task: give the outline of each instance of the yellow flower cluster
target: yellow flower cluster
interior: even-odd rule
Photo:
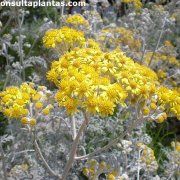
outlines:
[[[59,90],[56,96],[60,106],[65,107],[67,111],[71,114],[77,111],[79,107],[83,108],[87,110],[92,113],[98,113],[103,116],[112,115],[114,111],[114,109],[118,104],[125,105],[125,99],[129,93],[129,99],[146,99],[150,97],[154,94],[156,86],[158,83],[156,74],[148,68],[140,65],[136,63],[130,58],[126,57],[120,50],[116,50],[108,53],[105,53],[97,49],[85,48],[81,49],[77,48],[72,51],[67,53],[63,56],[57,61],[53,62],[51,69],[47,74],[47,78],[55,83]]]
[[[136,38],[135,37],[135,32],[132,31],[132,30],[122,27],[116,29],[116,34],[117,32],[120,36],[119,39],[121,44],[125,46],[128,45],[131,50],[140,50],[141,46],[141,42],[140,39]]]
[[[86,47],[100,50],[100,46],[97,42],[92,39],[85,39],[84,34],[83,32],[67,27],[63,27],[60,29],[52,29],[46,32],[44,37],[43,38],[43,42],[46,48],[52,48],[56,49],[57,52],[62,55],[69,51],[73,50],[76,47],[82,47],[80,48]]]
[[[81,26],[89,26],[89,22],[80,14],[73,14],[75,15],[71,15],[66,19],[66,23],[72,25],[76,27]]]
[[[172,87],[177,87],[177,84],[175,80],[177,78],[173,76],[168,77],[168,75],[173,64],[175,70],[179,68],[180,64],[178,59],[176,59],[176,50],[175,48],[170,41],[165,41],[164,44],[164,46],[162,46],[160,51],[158,52],[152,53],[154,52],[149,52],[145,53],[144,60],[145,64],[149,64],[151,60],[151,67],[156,71],[160,82],[163,83]],[[159,70],[159,65],[162,68],[160,69]],[[152,58],[153,56],[153,60]],[[157,65],[158,63],[158,67]]]
[[[111,80],[110,72],[113,72],[114,67],[111,61],[105,58],[106,54],[99,50],[89,48],[85,48],[81,49],[77,48],[69,53],[68,53],[63,56],[57,61],[53,62],[51,70],[47,74],[47,78],[55,83],[59,87],[59,91],[56,95],[56,99],[58,100],[60,106],[66,107],[67,112],[71,114],[77,111],[78,107],[84,108],[93,113],[100,113],[102,116],[111,115],[113,114],[114,108],[117,104],[123,104],[125,99],[127,95],[121,86],[121,85]]]
[[[179,62],[176,58],[175,56],[169,55],[168,55],[161,53],[156,52],[154,55],[153,60],[155,63],[160,62],[168,63],[170,64],[179,66]],[[144,56],[146,64],[149,64],[150,61],[153,53],[152,52],[148,52],[145,54],[145,58]]]
[[[160,114],[156,117],[156,122],[159,123],[160,123],[164,122],[167,118],[167,114],[165,112]]]
[[[149,121],[153,121],[152,120],[158,123],[162,123],[167,119],[167,115],[166,112],[161,112],[165,109],[160,105],[158,103],[158,99],[156,99],[154,98],[158,95],[156,95],[150,99],[147,99],[147,101],[141,104],[143,105],[141,109],[141,112],[143,116],[147,116],[146,117]]]
[[[87,39],[86,42],[85,47],[87,47],[93,49],[100,50],[101,49],[99,43],[98,43],[93,39]]]
[[[4,113],[7,117],[13,118],[17,118],[28,115],[28,111],[27,106],[30,102],[32,97],[35,96],[36,92],[33,87],[32,87],[26,83],[23,83],[19,88],[14,86],[6,88],[6,90],[0,93],[0,111]]]
[[[117,72],[116,77],[119,83],[121,83],[126,90],[129,94],[129,98],[130,97],[132,101],[138,101],[140,97],[140,99],[146,99],[151,98],[152,95],[154,95],[156,87],[158,84],[158,79],[156,73],[147,67],[134,62],[132,59],[127,57],[123,56],[125,58],[120,58],[120,63],[117,65],[121,66],[120,71]]]
[[[53,107],[49,102],[51,94],[44,86],[40,86],[36,89],[35,90],[35,85],[32,83],[24,83],[19,86],[21,87],[10,86],[12,87],[7,87],[6,90],[1,92],[0,95],[0,112],[1,112],[6,116],[10,118],[12,118],[21,119],[21,123],[25,125],[30,124],[28,125],[34,126],[36,123],[36,115],[40,114],[44,115],[48,115]]]
[[[141,9],[142,8],[142,4],[141,0],[124,0],[121,2],[128,3],[126,4],[132,3],[136,9]]]
[[[159,69],[157,72],[157,75],[160,81],[164,80],[167,76],[166,72],[162,71],[164,70]]]
[[[141,152],[140,163],[147,168],[148,171],[154,171],[158,169],[158,164],[155,157],[154,152],[153,150],[146,145],[142,143],[137,143],[137,146]]]
[[[173,147],[175,151],[180,152],[180,142],[179,141],[175,142],[173,142],[175,141],[171,142],[171,146]]]
[[[86,167],[83,168],[82,171],[85,176],[91,179],[97,179],[99,175],[100,174],[101,174],[106,167],[107,165],[103,160],[103,162],[99,164],[95,159],[90,159],[92,160],[88,160],[86,163]]]
[[[118,175],[118,171],[114,169],[112,168],[114,167],[110,167],[112,166],[106,163],[107,162],[101,161],[100,163],[95,160],[96,159],[91,159],[86,162],[86,167],[84,167],[82,171],[84,175],[90,179],[98,179],[99,175],[103,173],[106,173],[106,176],[107,180],[115,180]]]
[[[59,52],[62,54],[63,54],[66,52],[71,50],[76,47],[81,47],[85,42],[85,40],[84,33],[68,27],[63,27],[59,29],[51,29],[45,33],[44,37],[43,38],[43,42],[45,46],[45,47],[50,48],[54,48]]]
[[[99,44],[92,39],[85,40],[84,36],[79,32],[66,27],[61,28],[63,29],[51,31],[60,31],[61,33],[54,36],[48,36],[49,30],[46,34],[43,41],[51,46],[57,42],[66,41],[65,29],[72,30],[77,32],[77,38],[81,46],[77,45],[79,47],[73,46],[66,46],[69,52],[67,52],[57,61],[53,61],[51,69],[47,74],[47,79],[55,83],[59,90],[56,94],[56,99],[61,107],[65,108],[69,114],[76,113],[79,109],[87,111],[94,114],[98,113],[102,116],[112,115],[116,106],[119,105],[124,105],[129,102],[133,104],[137,102],[142,104],[142,112],[146,117],[150,112],[154,112],[157,108],[157,104],[152,102],[148,106],[146,102],[149,98],[149,102],[157,94],[160,100],[166,91],[161,93],[161,88],[158,89],[159,83],[157,74],[146,66],[138,64],[128,57],[120,50],[116,50],[109,52],[102,52],[99,46]],[[170,103],[164,102],[164,106],[169,108],[171,112],[179,117],[179,104],[177,99],[171,101]],[[120,42],[125,43],[129,39],[134,41],[132,32],[126,33],[128,31],[123,28],[118,28],[114,31],[124,35],[124,39],[123,37]],[[165,116],[159,116],[158,122],[162,122],[167,118]],[[57,40],[62,32],[64,39]],[[165,42],[165,46],[171,46],[171,43]],[[163,73],[159,72],[159,76],[164,77]],[[36,106],[41,107],[38,103]],[[70,44],[72,40],[70,36]],[[173,93],[178,97],[177,93]],[[174,95],[170,97],[173,99]],[[126,38],[125,34],[128,34]],[[70,35],[69,33],[67,40]]]
[[[109,173],[108,173],[106,177],[107,177],[107,180],[116,180],[116,178],[118,175],[117,171],[113,171]]]
[[[166,87],[163,86],[159,88],[156,93],[157,93],[159,102],[160,105],[163,106],[164,109],[171,114],[176,115],[179,120],[180,118],[180,92],[176,91],[178,90],[173,90],[169,89]]]
[[[112,44],[115,48],[121,45],[121,47],[126,46],[128,46],[130,50],[139,51],[141,47],[141,41],[137,38],[135,37],[135,33],[133,31],[123,27],[120,27],[116,28],[107,28],[102,30],[99,35],[99,41],[102,45],[107,44],[107,46],[112,46]]]

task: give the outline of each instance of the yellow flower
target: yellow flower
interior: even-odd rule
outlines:
[[[96,40],[91,39],[87,39],[86,43],[86,47],[94,49],[96,49],[100,50],[100,44],[95,41]]]
[[[106,162],[102,161],[99,165],[99,167],[101,170],[105,169],[107,165]]]
[[[107,180],[115,180],[115,176],[113,174],[109,173],[107,176]]]
[[[21,120],[21,123],[24,125],[28,124],[28,118],[27,117],[23,117]]]
[[[50,112],[50,110],[47,106],[46,108],[42,110],[42,112],[44,115],[48,115]]]
[[[39,101],[41,97],[41,94],[37,93],[31,98],[35,101]]]
[[[142,4],[141,0],[123,0],[122,2],[129,4],[129,3],[133,3],[136,9],[141,9],[142,8]]]
[[[40,109],[44,106],[43,105],[41,102],[37,102],[35,105],[35,108]]]
[[[85,42],[84,33],[68,27],[63,27],[60,29],[51,29],[45,33],[44,37],[43,38],[43,43],[45,47],[50,48],[55,48],[59,53],[63,54],[68,51],[71,50],[76,47],[81,47],[83,46]]]
[[[167,118],[167,114],[165,113],[160,114],[157,118],[156,121],[156,122],[160,123],[164,122]]]
[[[147,106],[143,108],[143,113],[146,117],[150,112],[150,110]]]
[[[66,23],[72,25],[76,27],[81,26],[89,26],[89,24],[87,20],[80,14],[73,14],[75,15],[71,15],[66,19]]]
[[[176,151],[180,152],[180,142],[176,142],[175,149]]]
[[[29,123],[31,126],[35,126],[36,124],[36,119],[32,118],[29,119]]]
[[[87,96],[86,92],[88,92],[90,87],[89,88],[88,83],[82,82],[78,85],[80,86],[77,88],[77,92],[79,96],[79,97],[86,96]]]
[[[160,104],[165,107],[165,109],[171,113],[176,115],[179,120],[180,114],[180,108],[179,110],[180,104],[180,93],[178,91],[169,89],[165,87],[161,86],[163,87],[158,88],[156,93],[157,93],[159,104]]]
[[[167,75],[166,74],[163,70],[158,70],[157,74],[160,79],[162,79],[166,78]]]
[[[28,111],[27,106],[30,102],[30,100],[34,95],[36,92],[33,88],[26,83],[23,83],[19,88],[17,87],[10,87],[6,88],[6,90],[0,93],[0,109],[7,117],[14,118],[19,118],[28,114]]]
[[[98,112],[103,116],[113,115],[114,111],[115,104],[111,101],[110,100],[106,100],[103,98],[99,98],[98,101],[98,106],[97,104]]]
[[[99,49],[85,48],[75,48],[75,49],[63,55],[59,60],[52,63],[51,70],[47,74],[47,78],[53,82],[59,89],[56,95],[56,99],[61,107],[65,107],[67,111],[71,114],[77,112],[77,108],[83,108],[88,111],[92,113],[98,113],[103,116],[107,116],[113,114],[115,106],[120,105],[124,106],[127,98],[132,102],[131,97],[134,101],[135,98],[144,102],[145,100],[154,96],[156,91],[156,88],[158,84],[158,79],[156,73],[147,67],[134,62],[131,58],[127,58],[121,50],[115,50],[111,52],[105,53]]]
[[[106,28],[102,30],[99,34],[98,40],[100,43],[101,47],[105,49],[106,51],[106,47],[103,47],[108,45],[112,48],[115,48],[120,45],[120,46],[124,47],[125,46],[134,51],[139,51],[141,47],[141,40],[136,37],[135,38],[135,34],[132,30],[122,27],[117,27],[113,28]],[[110,35],[112,36],[109,36]]]
[[[95,113],[96,112],[96,108],[98,104],[97,99],[96,97],[89,97],[85,103],[85,107],[87,108],[88,112]]]
[[[89,176],[89,172],[88,168],[83,168],[82,172],[83,172],[84,175],[88,177]]]
[[[157,105],[155,103],[151,103],[150,106],[152,110],[156,110],[157,109]]]
[[[31,84],[26,83],[22,83],[19,87],[13,87],[15,86],[7,87],[4,91],[0,92],[0,110],[3,114],[9,118],[14,119],[18,119],[22,122],[21,123],[25,125],[28,124],[32,126],[36,125],[36,119],[33,117],[37,110],[39,110],[43,108],[43,107],[45,103],[48,110],[49,110],[53,108],[48,102],[47,96],[48,97],[52,96],[51,95],[50,91],[47,91],[47,88],[44,86],[38,86],[36,89],[34,84],[30,83]],[[48,114],[46,109],[46,114]]]
[[[73,113],[77,112],[77,108],[78,102],[76,99],[68,98],[67,99],[64,103],[64,107],[67,109],[67,113],[69,114],[73,114]]]

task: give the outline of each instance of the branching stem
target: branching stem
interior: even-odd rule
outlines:
[[[6,167],[5,158],[4,151],[2,145],[2,143],[0,143],[0,149],[2,160],[2,168],[4,176],[4,180],[8,180],[7,179]]]
[[[61,176],[55,173],[48,164],[45,159],[43,155],[42,154],[41,150],[36,140],[34,142],[35,149],[36,151],[39,155],[44,165],[51,175],[56,176],[54,177],[58,177],[58,179],[61,179]]]
[[[69,159],[65,166],[65,168],[64,172],[62,176],[62,180],[66,180],[67,174],[68,176],[69,171],[72,166],[75,159],[75,156],[77,149],[78,144],[81,136],[87,125],[89,121],[89,120],[86,113],[84,113],[84,120],[79,130],[75,139],[73,143],[72,148],[70,152]]]
[[[148,65],[150,68],[155,54],[159,46],[162,36],[163,35],[166,22],[166,17],[163,22],[163,23],[159,36],[158,40],[152,55],[150,61],[149,60],[149,65]]]
[[[101,148],[96,150],[93,152],[83,156],[75,157],[76,160],[80,160],[87,159],[96,155],[97,154],[98,154],[106,150],[107,150],[118,143],[119,140],[123,138],[132,131],[135,127],[136,126],[137,126],[139,121],[140,122],[144,119],[136,119],[138,120],[133,123],[132,122],[132,127],[131,125],[124,134],[119,136],[110,142],[105,146]]]
[[[74,141],[77,135],[76,128],[76,122],[74,116],[71,116],[70,118],[71,122],[72,132],[72,134],[73,139]]]
[[[24,61],[23,46],[22,33],[21,29],[22,31],[22,27],[24,20],[24,14],[22,14],[22,18],[20,20],[20,16],[19,13],[17,19],[18,23],[18,27],[19,37],[18,41],[19,45],[19,53],[20,61],[22,68],[22,78],[24,82],[25,80],[25,72]]]

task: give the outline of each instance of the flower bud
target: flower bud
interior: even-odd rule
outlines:
[[[156,110],[157,109],[157,105],[155,103],[151,103],[150,106],[152,110]]]
[[[23,117],[21,120],[21,123],[24,125],[28,124],[28,118],[27,117]]]
[[[145,107],[144,107],[143,111],[143,115],[147,116],[150,112],[149,108],[147,106]]]
[[[41,109],[43,106],[44,105],[40,102],[37,102],[35,105],[36,110],[37,109]]]
[[[31,118],[29,122],[29,123],[31,126],[35,126],[36,124],[36,119],[32,118]]]
[[[50,109],[48,108],[43,109],[42,111],[44,115],[48,115],[50,113]]]

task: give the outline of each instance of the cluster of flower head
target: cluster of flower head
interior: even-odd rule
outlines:
[[[142,4],[141,0],[124,0],[121,2],[128,3],[126,4],[132,3],[136,9],[141,9],[142,8]]]
[[[159,88],[159,81],[157,74],[149,68],[143,65],[138,64],[128,57],[120,50],[116,50],[109,52],[105,52],[101,51],[99,44],[92,39],[85,39],[81,32],[65,27],[64,27],[59,30],[51,30],[47,32],[44,38],[44,42],[47,47],[52,46],[53,42],[56,49],[58,46],[57,42],[61,42],[62,37],[64,37],[64,42],[68,48],[64,54],[58,61],[53,61],[51,69],[47,74],[47,78],[54,83],[59,89],[56,95],[56,98],[60,106],[65,107],[68,113],[72,114],[78,111],[79,109],[86,110],[91,113],[103,116],[113,115],[114,109],[119,105],[125,105],[129,103],[133,104],[137,103],[142,105],[142,113],[145,117],[151,115],[151,119],[155,120],[160,123],[164,121],[167,117],[167,114],[163,110],[168,110],[168,115],[169,113],[176,115],[179,119],[179,92],[169,90],[161,92],[162,88]],[[114,31],[120,34],[124,34],[121,40],[124,43],[130,39],[134,42],[133,33],[123,28],[118,28]],[[78,43],[74,46],[68,46],[68,36],[71,40],[72,33],[66,36],[70,31],[75,32]],[[172,98],[162,103],[162,96],[167,96]],[[60,31],[54,36],[47,35],[53,31]],[[46,45],[47,42],[51,42],[49,46]],[[166,46],[170,46],[166,41]],[[166,94],[174,94],[170,96]],[[65,32],[66,28],[69,31]],[[127,38],[125,34],[127,34]]]
[[[73,113],[77,111],[78,107],[84,108],[93,113],[97,112],[104,116],[108,115],[113,114],[114,108],[117,104],[123,104],[127,94],[124,90],[121,85],[114,81],[111,75],[115,70],[112,60],[106,58],[107,54],[102,52],[102,51],[89,48],[85,48],[81,49],[77,48],[63,56],[57,61],[53,62],[51,70],[47,73],[47,78],[55,83],[59,87],[59,91],[56,95],[59,105],[65,107],[69,113]],[[116,56],[112,52],[111,56]]]
[[[154,151],[146,145],[142,143],[137,143],[137,146],[141,152],[140,159],[139,159],[141,167],[148,170],[149,171],[156,171],[158,168],[158,164],[154,155]]]
[[[168,161],[165,165],[165,173],[168,177],[173,171],[175,175],[176,173],[178,178],[179,177],[179,173],[180,161],[180,142],[178,141],[173,141],[172,143],[171,141],[171,146],[173,150],[169,151],[166,152],[166,154]]]
[[[32,83],[26,84],[28,83],[23,83],[20,87],[10,86],[12,87],[7,87],[6,90],[0,93],[0,112],[4,113],[4,115],[10,118],[22,119],[21,120],[22,124],[26,124],[35,125],[36,123],[36,116],[34,115],[39,115],[40,113],[47,116],[52,108],[52,104],[48,103],[48,98],[51,94],[44,86],[40,86],[36,89],[35,90],[35,85]]]
[[[55,83],[59,90],[56,96],[60,106],[65,107],[69,113],[73,113],[77,111],[78,107],[86,109],[92,113],[98,113],[104,116],[108,115],[112,115],[115,107],[119,104],[124,105],[125,100],[128,94],[128,99],[143,99],[151,97],[155,91],[155,87],[157,83],[157,76],[153,71],[146,67],[140,65],[136,63],[130,58],[126,57],[120,50],[116,50],[111,52],[105,53],[97,49],[85,48],[81,49],[77,48],[72,51],[62,56],[58,61],[53,61],[51,69],[47,74],[47,78]]]
[[[76,47],[80,47],[84,45],[85,41],[84,33],[71,28],[65,26],[59,29],[51,29],[46,32],[43,38],[43,44],[48,48],[54,48],[59,52],[62,54],[63,54],[66,52],[71,50]]]
[[[137,38],[135,37],[135,33],[133,31],[123,27],[117,27],[115,28],[107,28],[102,30],[99,35],[99,42],[100,42],[103,44],[101,45],[106,44],[106,46],[110,46],[119,47],[117,46],[121,45],[121,47],[128,46],[130,50],[139,51],[141,46],[141,41]]]
[[[129,153],[133,150],[132,147],[132,142],[127,140],[121,140],[121,143],[118,143],[117,146],[120,150],[121,148],[122,153],[126,153],[125,154]]]
[[[98,43],[93,39],[87,39],[85,44],[85,48],[86,47],[93,49],[100,50],[101,49],[99,43]]]
[[[179,120],[180,118],[180,95],[179,91],[175,90],[172,90],[166,87],[162,86],[156,88],[155,94],[152,98],[148,99],[144,102],[140,103],[142,104],[142,108],[141,111],[143,115],[149,117],[149,120],[153,120],[157,122],[157,123],[161,123],[165,121],[166,120],[168,116],[176,116]]]
[[[150,99],[155,92],[156,86],[158,85],[157,76],[152,70],[145,66],[139,65],[141,64],[135,63],[132,59],[128,58],[125,58],[127,59],[121,60],[121,62],[123,65],[121,69],[122,70],[117,73],[117,78],[120,83],[124,85],[122,86],[125,87],[126,91],[129,92],[129,97],[131,97],[132,101],[137,101],[140,99]]]
[[[175,82],[176,77],[174,76],[172,76],[168,77],[169,72],[171,72],[172,68],[170,67],[174,66],[173,70],[175,71],[179,68],[180,64],[178,59],[176,57],[177,55],[175,47],[174,47],[170,41],[165,41],[163,46],[159,48],[159,50],[158,51],[154,53],[150,51],[150,52],[145,53],[144,60],[146,64],[150,64],[149,63],[152,59],[151,67],[156,71],[160,82],[163,83],[164,83],[172,87],[176,87],[177,85],[176,80]],[[153,60],[152,58],[153,56]],[[158,67],[157,65],[158,63]],[[160,66],[160,70],[159,68]]]
[[[73,15],[69,15],[71,16],[67,17],[66,22],[67,24],[71,25],[76,28],[78,28],[80,26],[85,26],[85,27],[89,26],[89,22],[80,14],[75,14]]]
[[[18,87],[14,87],[14,86],[6,88],[6,90],[0,93],[0,110],[7,116],[11,118],[18,118],[24,116],[26,116],[28,113],[27,105],[30,103],[32,97],[35,96],[36,92],[34,88],[32,86],[25,83]]]
[[[178,60],[177,58],[176,60],[176,50],[172,43],[169,41],[165,41],[163,45],[160,49],[159,51],[154,53],[154,57],[153,58],[156,63],[158,62],[162,64],[166,64],[166,66],[169,65],[175,65],[179,66],[180,64]],[[147,52],[145,55],[145,62],[148,64],[152,56],[153,52]]]
[[[175,141],[171,142],[172,149],[173,147],[175,151],[180,152],[180,142],[179,141],[175,142],[173,142]]]
[[[54,49],[61,55],[65,54],[65,53],[70,51],[77,47],[82,48],[86,47],[94,49],[100,49],[100,45],[95,41],[92,39],[85,39],[84,33],[80,31],[67,27],[63,27],[59,29],[51,29],[46,32],[43,38],[43,43],[46,48],[50,48]]]
[[[179,91],[175,90],[172,90],[166,87],[163,86],[161,87],[157,90],[157,93],[160,105],[164,108],[164,110],[170,114],[176,115],[179,120],[180,118],[180,95]]]
[[[109,180],[115,180],[118,175],[119,174],[117,170],[115,170],[112,166],[108,164],[104,161],[100,162],[100,164],[97,160],[93,159],[92,159],[87,161],[85,166],[82,171],[85,176],[91,179],[98,179],[99,175],[102,175],[100,174],[105,173],[106,175],[106,179]]]
[[[153,55],[155,56],[153,58],[154,62],[158,63],[157,62],[167,63],[166,64],[168,63],[170,65],[175,65],[179,66],[179,62],[176,58],[175,56],[165,54],[157,52]],[[144,59],[145,57],[145,62],[148,64],[150,62],[153,52],[148,52],[146,53]]]

